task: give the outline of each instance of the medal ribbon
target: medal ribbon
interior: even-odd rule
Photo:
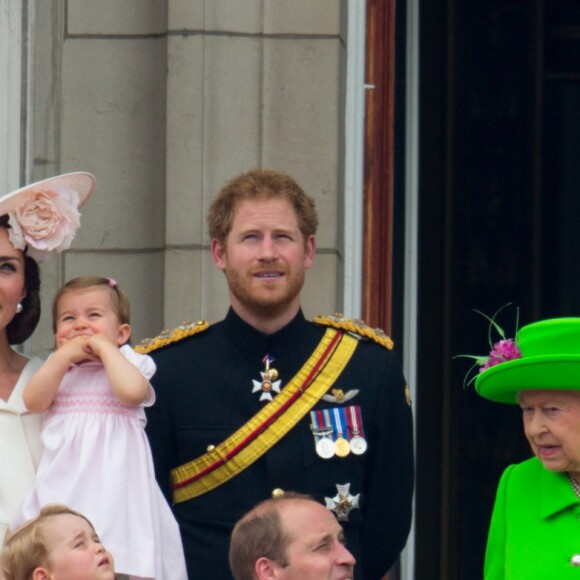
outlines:
[[[325,409],[317,412],[323,413],[324,421],[325,425],[330,432],[331,436],[331,439],[335,441],[337,436],[337,431],[331,414],[329,409]]]
[[[333,408],[332,411],[333,424],[336,435],[336,439],[344,438],[344,435],[346,424],[344,423],[340,413],[341,409],[339,408]]]
[[[346,413],[346,409],[343,407],[339,407],[338,410],[340,421],[345,438],[349,439],[348,432],[348,425]]]
[[[317,440],[322,437],[326,437],[332,434],[333,430],[332,425],[328,416],[324,414],[322,410],[314,410],[310,412],[311,421],[313,428],[313,433]]]
[[[311,422],[313,429],[313,431],[315,435],[319,435],[322,429],[321,430],[320,424],[318,420],[317,411],[310,411]]]
[[[194,460],[171,470],[171,482],[174,503],[179,503],[199,496],[218,487],[244,470],[270,449],[300,421],[332,386],[350,359],[359,341],[344,332],[329,328],[314,352],[294,377],[271,402],[266,405],[245,424],[232,435],[209,452]]]
[[[348,406],[347,423],[351,433],[351,438],[356,435],[364,438],[364,430],[362,420],[362,414],[359,406]]]

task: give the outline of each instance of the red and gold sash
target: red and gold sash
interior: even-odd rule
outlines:
[[[283,437],[307,414],[334,383],[350,359],[358,343],[357,339],[340,330],[328,328],[321,341],[312,355],[300,370],[275,398],[232,435],[203,456],[171,470],[171,482],[174,503],[179,503],[200,496],[220,486],[244,470],[270,449]]]

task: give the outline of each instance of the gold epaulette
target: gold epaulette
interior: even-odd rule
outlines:
[[[394,343],[381,329],[369,327],[365,322],[359,319],[353,319],[345,318],[342,314],[336,313],[334,315],[328,316],[318,316],[313,319],[314,323],[335,328],[344,330],[350,333],[355,334],[373,341],[390,350],[393,349]]]
[[[185,320],[181,325],[171,330],[163,330],[155,339],[147,338],[143,340],[135,347],[135,351],[141,354],[146,354],[204,331],[211,325],[205,321],[190,322]]]

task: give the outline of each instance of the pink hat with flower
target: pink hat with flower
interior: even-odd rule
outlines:
[[[80,224],[80,214],[78,209],[88,198],[94,189],[95,179],[93,175],[83,172],[74,172],[45,179],[7,194],[0,198],[0,215],[7,215],[10,226],[7,230],[10,241],[16,249],[27,250],[27,254],[38,262],[69,248]]]

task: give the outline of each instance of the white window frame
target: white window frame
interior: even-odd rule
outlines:
[[[344,277],[342,281],[344,292],[344,314],[351,317],[360,317],[362,301],[363,204],[364,166],[364,137],[365,91],[368,87],[365,82],[366,1],[349,0],[348,7],[346,95],[345,108],[345,181],[344,250]],[[417,399],[416,384],[417,346],[418,246],[418,212],[419,66],[419,0],[407,0],[406,88],[405,103],[406,116],[405,185],[405,232],[403,328],[403,367],[415,404]],[[414,520],[406,547],[401,556],[401,580],[410,580],[414,579],[415,539],[415,525]]]

